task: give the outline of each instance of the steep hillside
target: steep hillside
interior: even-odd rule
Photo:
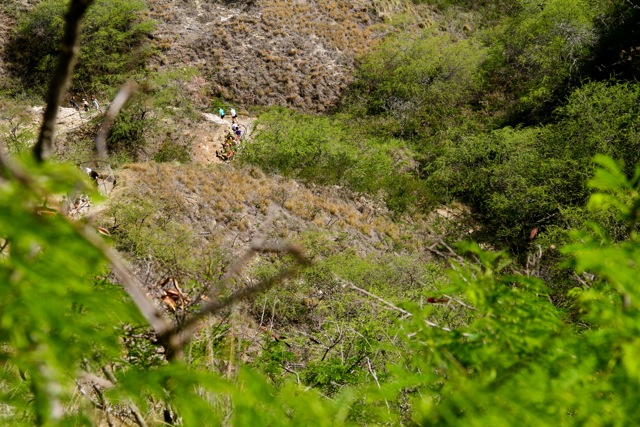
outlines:
[[[230,318],[230,310],[222,310],[202,325],[189,355],[189,361],[223,373],[234,368],[234,362],[221,352],[229,339],[242,343],[237,357],[244,362],[260,364],[269,359],[274,346],[286,345],[288,357],[285,365],[292,369],[310,372],[319,364],[335,363],[338,350],[348,357],[362,358],[362,334],[371,334],[371,338],[395,343],[398,339],[384,334],[383,329],[392,325],[399,314],[375,293],[394,301],[412,301],[424,305],[424,292],[438,292],[445,280],[440,265],[433,260],[434,247],[442,242],[438,231],[451,221],[451,211],[441,211],[427,218],[391,219],[383,203],[338,187],[319,187],[276,176],[267,176],[256,168],[236,168],[229,164],[215,165],[192,164],[186,165],[142,163],[128,165],[118,172],[118,185],[109,198],[91,214],[93,222],[111,231],[117,248],[131,260],[136,274],[159,309],[177,322],[209,298],[221,298],[241,289],[253,286],[293,262],[287,257],[266,253],[246,259],[249,248],[258,242],[295,244],[312,263],[288,280],[277,283],[273,288],[234,307]],[[448,327],[456,326],[466,315],[458,306],[437,307]],[[364,370],[352,369],[343,379],[333,378],[323,386],[329,392],[352,376],[363,375]],[[158,363],[158,354],[155,350],[145,356],[137,352],[133,357],[139,363]],[[132,351],[143,344],[139,338],[129,338]],[[332,353],[330,345],[331,340],[341,341]],[[240,273],[230,283],[225,280],[235,271]],[[274,381],[285,376],[278,366]],[[203,359],[198,355],[203,351],[212,356]],[[221,327],[222,331],[212,336],[211,331]],[[285,345],[277,342],[286,337]]]
[[[194,66],[200,70],[204,78],[197,80],[193,96],[211,95],[225,99],[232,99],[245,105],[286,105],[311,111],[324,111],[333,107],[350,81],[356,57],[374,45],[389,28],[382,21],[385,11],[402,10],[402,2],[364,0],[302,1],[272,0],[212,2],[177,2],[165,0],[150,0],[151,16],[159,25],[155,34],[156,44],[160,51],[154,61],[155,69],[163,69],[179,66]],[[202,97],[201,102],[207,105],[209,100]]]
[[[230,256],[237,256],[248,249],[250,243],[258,234],[274,238],[291,240],[305,244],[305,235],[323,233],[322,240],[337,242],[333,251],[350,248],[355,255],[363,257],[372,254],[412,252],[427,260],[431,257],[425,248],[437,238],[433,229],[417,217],[410,223],[399,220],[393,221],[382,203],[338,187],[324,187],[309,185],[276,176],[267,176],[256,168],[236,168],[229,164],[217,165],[193,164],[181,165],[147,163],[126,165],[118,174],[118,185],[94,219],[101,225],[123,235],[125,241],[135,245],[125,234],[145,229],[151,234],[161,235],[171,229],[166,224],[172,224],[178,227],[204,245],[215,241]],[[190,246],[189,250],[198,251],[198,245]],[[168,238],[167,246],[173,245]],[[443,218],[449,214],[442,212]]]

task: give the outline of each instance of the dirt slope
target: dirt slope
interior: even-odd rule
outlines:
[[[301,0],[274,0],[207,2],[200,0],[181,2],[166,0],[150,0],[151,17],[157,20],[156,44],[162,52],[155,58],[153,66],[159,69],[188,65],[197,67],[205,77],[198,82],[209,95],[235,100],[245,105],[286,105],[310,111],[323,111],[332,108],[349,82],[355,58],[376,43],[384,29],[374,7],[375,2],[368,0],[335,0],[331,1]]]
[[[98,225],[108,228],[120,223],[116,228],[121,231],[131,227],[157,228],[157,234],[165,232],[176,224],[190,235],[201,236],[202,241],[214,241],[228,253],[240,254],[247,250],[250,241],[258,234],[298,242],[302,234],[316,232],[326,234],[326,238],[352,249],[358,255],[399,251],[410,249],[428,257],[423,249],[433,238],[426,229],[417,217],[412,223],[391,220],[384,205],[369,198],[338,187],[307,186],[297,181],[276,176],[267,176],[255,168],[239,169],[230,165],[212,165],[192,164],[182,165],[145,163],[128,165],[118,172],[118,185],[94,219]],[[143,224],[125,224],[132,210],[138,212],[146,208],[150,211]]]
[[[209,113],[201,113],[202,120],[195,124],[191,131],[192,141],[192,160],[197,163],[222,163],[222,160],[216,156],[216,151],[222,151],[222,146],[228,134],[231,130],[232,124],[230,120],[222,119],[216,115]],[[240,148],[243,144],[247,143],[253,129],[254,118],[248,116],[238,115],[238,122],[243,133]]]

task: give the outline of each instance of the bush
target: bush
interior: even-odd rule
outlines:
[[[379,120],[387,131],[397,136],[410,137],[427,132],[432,135],[444,131],[447,127],[458,124],[465,118],[464,109],[473,103],[475,92],[479,87],[478,68],[485,55],[485,49],[472,39],[457,41],[446,35],[423,34],[416,37],[405,33],[399,36],[387,39],[372,53],[364,57],[356,73],[356,79],[346,106],[348,111],[361,111],[366,114],[380,116]]]
[[[128,73],[143,68],[150,51],[146,41],[154,26],[153,22],[143,20],[142,13],[146,8],[143,1],[112,0],[97,0],[88,10],[82,32],[81,39],[82,43],[78,58],[78,63],[74,76],[74,83],[85,92],[113,92],[113,88],[124,81]],[[9,41],[7,52],[11,62],[9,69],[12,73],[23,81],[23,85],[38,93],[43,94],[55,67],[64,29],[64,14],[68,4],[68,0],[46,0],[39,3],[21,17],[17,28]]]
[[[606,81],[589,83],[573,92],[564,106],[556,110],[560,122],[554,127],[554,137],[550,144],[560,147],[571,157],[583,160],[586,164],[594,153],[603,154],[623,161],[627,165],[625,171],[630,177],[633,173],[633,166],[640,162],[640,86],[636,83],[619,83]]]
[[[592,155],[605,154],[621,160],[628,166],[640,161],[638,138],[640,123],[638,119],[638,101],[640,94],[638,85],[629,83],[617,84],[603,82],[587,84],[573,92],[565,105],[556,110],[556,123],[537,127],[503,128],[487,134],[463,138],[445,145],[434,155],[435,159],[427,168],[427,184],[445,200],[457,197],[472,205],[481,216],[489,236],[502,245],[507,245],[519,252],[529,244],[529,234],[534,227],[545,227],[570,221],[563,213],[572,210],[571,222],[574,226],[578,207],[584,205],[590,193],[587,185],[592,167]],[[633,171],[627,166],[626,172],[629,176]]]
[[[187,163],[191,160],[189,147],[172,141],[165,141],[158,150],[153,157],[153,160],[160,163],[165,162],[171,162],[176,161],[182,163]]]
[[[507,21],[506,26],[497,28],[489,42],[492,47],[488,58],[483,66],[487,91],[496,91],[502,94],[498,102],[503,103],[507,101],[507,109],[513,121],[542,116],[556,103],[558,98],[564,94],[565,86],[573,79],[578,80],[580,67],[589,60],[599,35],[595,25],[597,20],[605,10],[605,1],[594,2],[567,0],[552,0],[539,5],[535,2],[529,3],[519,15]]]
[[[560,206],[585,202],[588,193],[585,188],[586,172],[572,159],[559,156],[554,152],[545,155],[541,149],[548,136],[548,130],[541,128],[512,129],[505,128],[484,136],[463,139],[459,144],[449,144],[432,166],[432,172],[426,182],[447,197],[458,196],[476,208],[476,212],[481,214],[489,235],[493,236],[495,242],[515,247],[527,243],[530,230],[552,220]]]
[[[372,138],[365,135],[357,124],[350,124],[347,118],[339,116],[335,118],[310,116],[275,107],[262,114],[256,125],[257,132],[254,137],[254,142],[246,147],[241,157],[244,161],[255,164],[268,171],[325,185],[330,184],[344,185],[356,191],[375,194],[381,193],[389,197],[390,205],[400,211],[414,205],[423,189],[416,184],[416,179],[410,171],[413,161],[399,140],[385,140]]]
[[[126,153],[135,160],[147,144],[146,134],[154,127],[155,121],[149,114],[149,110],[144,101],[144,96],[139,95],[129,102],[120,114],[116,117],[107,139],[107,146],[110,151],[121,152]]]
[[[3,111],[0,115],[0,139],[3,140],[8,152],[15,155],[19,155],[28,151],[35,142],[36,138],[32,128],[32,118],[25,110],[24,106],[10,101],[6,102],[0,101],[0,111]]]
[[[525,0],[411,0],[417,4],[432,4],[444,11],[451,8],[459,8],[465,11],[472,11],[482,16],[484,24],[489,25],[510,16],[514,16],[521,12],[524,6],[528,2]]]

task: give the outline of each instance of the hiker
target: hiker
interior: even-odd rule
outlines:
[[[239,143],[240,142],[242,133],[242,129],[241,131],[240,127],[237,127],[236,132],[235,130],[236,137],[236,139]]]
[[[88,112],[90,111],[90,107],[89,104],[86,99],[83,98],[83,106],[85,111]]]
[[[233,122],[231,129],[232,127],[232,133],[235,135],[237,128],[238,130],[238,125],[234,123]]]
[[[98,102],[96,98],[94,97],[91,98],[92,102],[93,105],[96,110],[100,111],[99,103]]]
[[[230,133],[227,133],[225,140],[222,145],[223,149],[227,149],[233,146],[235,141],[235,140],[234,136]]]
[[[227,161],[232,159],[234,155],[233,149],[230,146],[225,153],[224,151],[221,152],[218,150],[215,151],[217,157],[224,161]]]
[[[79,111],[80,108],[75,99],[75,97],[71,97],[71,98],[70,102],[72,107],[77,111]]]
[[[233,133],[229,132],[227,132],[223,146],[226,144],[229,145],[233,144],[233,143],[235,139],[234,134],[235,136],[235,130]]]
[[[237,121],[237,114],[234,108],[232,108],[231,107],[230,112],[232,119],[232,123],[236,123]]]
[[[85,170],[87,174],[91,177],[95,185],[98,186],[98,184],[99,174],[95,171],[90,168],[86,167]]]
[[[219,110],[219,114],[221,119],[224,119],[225,113],[222,107],[220,107]]]

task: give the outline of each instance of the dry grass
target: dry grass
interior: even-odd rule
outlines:
[[[113,194],[107,204],[124,209],[136,205],[150,204],[156,211],[147,221],[150,226],[161,226],[169,221],[185,225],[195,233],[210,232],[224,246],[229,246],[235,252],[241,252],[267,219],[270,208],[277,213],[277,219],[266,233],[289,239],[295,238],[302,232],[313,231],[326,233],[330,236],[348,235],[350,242],[359,253],[367,253],[371,251],[404,249],[420,251],[429,238],[423,233],[417,233],[415,224],[393,221],[386,210],[376,202],[342,189],[304,186],[295,181],[277,177],[265,177],[256,167],[250,170],[216,165],[177,165],[148,163],[127,165],[118,178],[124,185]],[[115,219],[104,217],[100,220],[105,224],[112,224]],[[116,217],[123,215],[112,209],[109,214]]]
[[[311,111],[325,111],[333,107],[350,82],[355,58],[377,44],[381,34],[389,30],[383,23],[374,0],[310,0],[303,2],[291,0],[262,0],[251,4],[190,2],[171,2],[167,0],[150,1],[151,15],[160,22],[156,40],[163,55],[158,55],[159,67],[192,65],[200,69],[208,80],[206,88],[208,94],[226,99],[240,100],[247,105],[285,105]],[[173,35],[177,36],[173,45],[168,51],[166,42]],[[400,0],[409,5],[410,0]]]

